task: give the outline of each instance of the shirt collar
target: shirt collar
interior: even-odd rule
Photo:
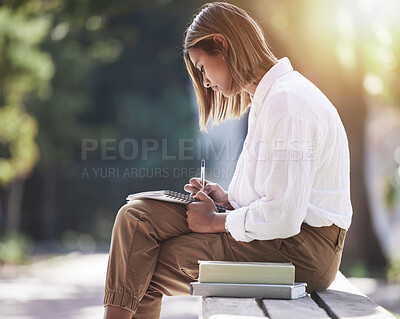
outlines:
[[[288,58],[284,57],[278,61],[278,63],[268,70],[259,83],[256,88],[255,94],[251,100],[253,104],[253,108],[257,110],[261,105],[270,88],[276,79],[289,72],[293,71],[293,68]]]

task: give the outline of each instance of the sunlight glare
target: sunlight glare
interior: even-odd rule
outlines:
[[[397,174],[398,176],[397,177],[399,178],[396,179],[399,183],[400,179],[400,165],[397,170]],[[400,186],[400,183],[399,184]]]
[[[383,90],[383,84],[382,80],[379,76],[371,74],[367,74],[365,78],[364,79],[364,88],[368,94],[373,95],[377,95],[382,94]]]
[[[352,18],[348,12],[342,7],[343,8],[340,8],[338,13],[336,17],[336,21],[340,37],[347,40],[354,40],[356,36],[356,34],[352,20]]]
[[[349,70],[354,70],[356,67],[356,63],[357,63],[354,51],[354,49],[352,45],[349,41],[339,40],[336,46],[336,51],[338,58],[340,62],[343,66],[344,67]]]
[[[381,48],[377,53],[377,57],[384,67],[390,70],[395,70],[397,66],[397,60],[394,54],[389,50],[385,48]]]
[[[400,146],[398,146],[395,151],[394,154],[394,159],[396,162],[396,163],[400,165]]]
[[[60,23],[52,30],[51,35],[52,40],[57,41],[62,40],[68,33],[70,28],[68,23]]]
[[[390,46],[392,43],[392,37],[387,27],[382,23],[375,23],[373,27],[374,32],[378,43],[384,46]]]

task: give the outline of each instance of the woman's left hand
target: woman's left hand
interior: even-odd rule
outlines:
[[[225,232],[225,214],[217,213],[213,200],[203,192],[199,191],[194,198],[201,200],[198,202],[193,202],[187,205],[187,220],[189,229],[194,232],[203,233],[208,233]]]

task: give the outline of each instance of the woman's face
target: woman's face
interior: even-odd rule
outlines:
[[[202,73],[203,79],[203,84],[205,87],[209,87],[216,91],[221,93],[225,96],[229,96],[230,94],[232,83],[232,78],[227,64],[222,55],[219,53],[216,55],[211,55],[207,54],[204,50],[200,49],[191,49],[189,52],[189,57],[194,66]]]

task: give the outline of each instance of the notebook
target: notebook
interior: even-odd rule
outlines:
[[[185,205],[192,202],[201,201],[198,199],[196,199],[189,195],[177,192],[170,190],[159,190],[155,191],[149,191],[132,194],[128,195],[126,199],[128,201],[136,199],[150,199],[163,201],[181,204]],[[221,205],[215,204],[216,208],[217,208],[218,212],[226,212],[227,207]]]
[[[306,291],[307,283],[296,283],[292,285],[283,285],[261,284],[243,284],[221,283],[208,283],[192,282],[190,285],[190,294],[196,296],[221,297],[233,297],[256,298],[283,299],[295,299],[303,297],[307,295]]]
[[[199,261],[199,276],[198,281],[201,283],[223,283],[246,284],[264,284],[287,285],[293,285],[295,278],[295,266],[291,263],[261,262],[240,262],[218,261]]]

